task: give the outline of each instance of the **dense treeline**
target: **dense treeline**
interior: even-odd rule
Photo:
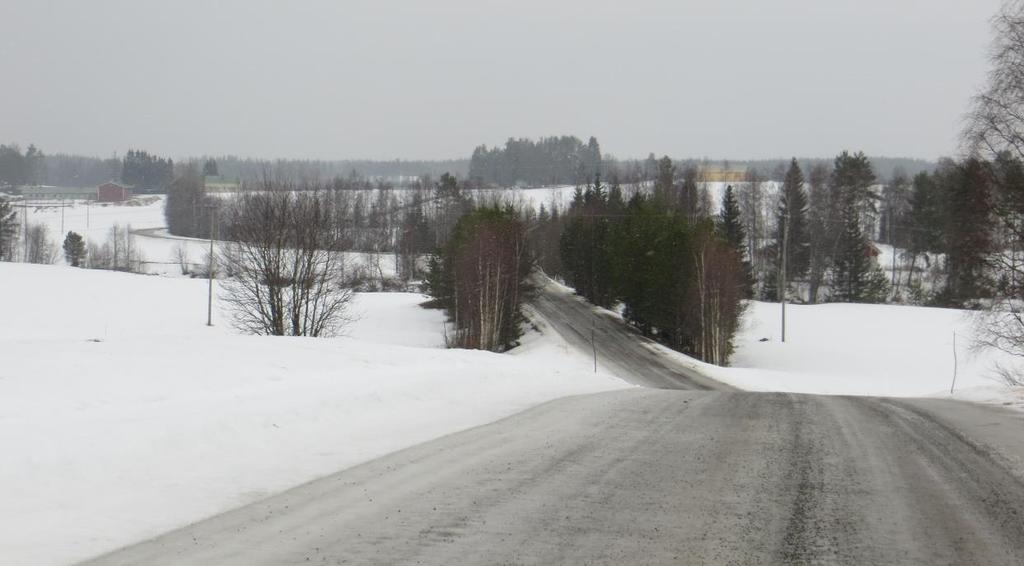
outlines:
[[[868,160],[873,170],[878,177],[884,179],[892,178],[896,173],[911,177],[922,172],[932,173],[937,166],[936,162],[917,158],[907,158],[876,156],[868,156]],[[756,170],[763,172],[767,179],[780,182],[784,180],[785,175],[791,164],[791,160],[769,159],[759,160],[731,160],[717,163],[705,161],[691,161],[686,164],[705,167],[720,167],[737,169]],[[832,159],[822,158],[797,157],[796,160],[802,171],[808,172],[817,167],[827,167],[831,165]]]
[[[585,189],[578,189],[563,219],[547,220],[565,225],[558,242],[565,279],[583,296],[595,304],[610,308],[622,302],[624,318],[646,335],[655,337],[672,347],[711,363],[725,364],[732,350],[732,339],[738,325],[746,283],[746,272],[737,230],[742,230],[735,217],[735,204],[724,207],[732,216],[724,214],[717,218],[701,215],[686,194],[686,180],[678,185],[666,176],[672,171],[668,169],[658,185],[664,189],[649,193],[634,191],[627,201],[619,184],[604,187],[599,178]],[[552,241],[540,245],[550,248]]]
[[[933,174],[919,173],[908,185],[901,178],[890,184],[884,210],[887,228],[882,234],[883,240],[907,251],[896,267],[893,278],[897,291],[904,289],[914,301],[944,306],[980,307],[1000,289],[1015,285],[1014,273],[1020,247],[1019,234],[1015,230],[1017,219],[1023,210],[1018,197],[1024,192],[1024,177],[1020,160],[1004,153],[991,162],[973,156],[959,161],[944,160]],[[922,267],[920,258],[926,259]]]
[[[162,192],[173,177],[173,163],[171,159],[159,157],[140,150],[129,150],[123,159],[111,158],[107,159],[65,154],[47,155],[32,144],[23,152],[18,145],[0,145],[0,185],[46,185],[66,187],[95,186],[108,181],[119,181],[136,188],[141,192]]]
[[[16,144],[0,145],[0,183],[14,186],[38,184],[65,187],[80,187],[95,186],[112,180],[151,190],[163,190],[180,171],[169,172],[175,163],[169,158],[152,155],[144,151],[131,150],[123,157],[104,158],[70,154],[45,154],[33,145],[24,150]],[[265,170],[274,170],[282,178],[321,180],[347,176],[354,173],[361,177],[399,182],[412,181],[421,176],[438,177],[446,172],[461,177],[467,176],[469,169],[469,159],[433,160],[333,160],[262,159],[244,158],[229,155],[182,160],[184,164],[195,162],[202,164],[214,164],[214,169],[203,170],[203,175],[215,175],[229,182],[261,182]]]
[[[163,193],[174,177],[174,165],[173,160],[153,155],[143,150],[130,150],[124,156],[121,174],[121,179],[123,183],[135,188],[136,192]]]
[[[200,161],[214,160],[217,165],[217,174],[224,179],[238,182],[259,180],[268,169],[275,171],[281,177],[297,179],[328,179],[350,176],[353,172],[362,177],[377,180],[385,180],[396,182],[415,179],[422,176],[439,177],[446,172],[463,178],[469,172],[469,159],[431,160],[311,160],[287,159],[256,159],[227,155],[225,156],[204,156]]]
[[[446,172],[461,178],[476,179],[486,184],[509,185],[581,184],[589,181],[598,172],[607,178],[618,177],[622,183],[634,183],[655,179],[659,163],[653,154],[644,159],[619,159],[601,153],[597,140],[592,138],[586,145],[570,135],[546,138],[548,158],[539,154],[544,141],[508,140],[515,149],[478,147],[474,154],[478,156],[474,170],[473,159],[427,160],[315,160],[242,158],[235,156],[206,156],[182,160],[183,166],[193,162],[215,165],[213,169],[203,169],[203,175],[214,175],[229,183],[260,182],[265,171],[274,169],[281,178],[320,180],[348,176],[354,172],[361,177],[404,184],[422,176],[438,177]],[[128,172],[128,181],[121,172],[128,161],[134,169],[136,158],[127,156],[103,158],[70,154],[45,154],[31,145],[27,151],[12,143],[0,149],[0,182],[13,185],[34,184],[71,187],[94,186],[113,179],[132,185],[138,173]],[[780,160],[720,161],[681,159],[674,162],[678,169],[713,170],[758,169],[767,180],[782,181],[788,163]],[[870,162],[880,177],[888,178],[897,170],[909,176],[934,171],[935,163],[917,159],[871,157]],[[800,158],[799,163],[805,171],[828,162],[824,159]],[[525,157],[532,162],[546,163],[538,170],[528,171],[521,160]],[[145,181],[137,186],[166,185],[171,180],[159,173],[162,184]],[[167,158],[150,156],[154,159],[172,162]],[[34,164],[27,168],[25,159]],[[516,178],[507,182],[507,175]],[[569,157],[557,157],[563,152]]]
[[[122,176],[123,160],[115,157],[105,159],[78,155],[58,154],[48,154],[43,160],[43,172],[36,182],[43,185],[63,187],[94,187],[106,182],[120,180]]]
[[[623,302],[628,281],[617,273],[637,274],[646,266],[627,263],[630,254],[658,258],[657,248],[622,248],[623,231],[644,242],[669,242],[684,255],[694,237],[669,236],[669,227],[659,215],[636,222],[647,205],[662,209],[663,216],[679,217],[691,232],[706,219],[718,217],[719,233],[738,252],[745,294],[762,300],[804,302],[899,302],[971,308],[981,306],[1018,280],[1021,229],[1024,206],[1024,168],[1020,160],[1004,152],[991,162],[977,157],[941,161],[933,172],[920,172],[910,180],[901,172],[880,183],[867,156],[843,151],[828,168],[817,164],[807,176],[794,158],[779,183],[768,183],[754,170],[746,181],[726,186],[718,206],[709,207],[708,184],[695,181],[701,176],[690,168],[679,172],[668,158],[660,160],[654,182],[625,190],[614,180],[609,188],[598,183],[579,189],[566,211],[553,204],[541,207],[530,239],[536,244],[538,265],[550,274],[562,276],[589,300],[604,307]],[[656,326],[667,342],[690,351],[693,347],[677,340],[682,324],[645,323],[650,317],[636,313],[631,319],[644,331]],[[625,307],[627,312],[644,313],[644,300],[639,296]],[[884,266],[879,262],[883,249],[879,244],[892,244]]]
[[[503,147],[489,148],[483,144],[475,149],[470,160],[469,176],[485,183],[502,186],[525,185],[533,186],[567,184],[581,184],[601,172],[601,150],[596,138],[592,137],[585,144],[575,136],[545,137],[538,140],[509,138]]]
[[[0,188],[5,185],[16,186],[36,183],[41,178],[44,167],[43,163],[45,158],[44,154],[32,144],[23,152],[17,144],[10,145],[0,145]]]
[[[485,185],[508,186],[537,186],[567,184],[583,185],[591,181],[597,173],[608,179],[616,178],[626,185],[655,180],[663,170],[662,162],[653,153],[642,159],[619,159],[613,156],[602,154],[598,141],[592,136],[586,144],[575,136],[552,136],[534,140],[523,138],[511,138],[501,147],[477,146],[469,163],[469,177]],[[703,182],[723,173],[735,174],[744,171],[757,171],[762,181],[783,182],[791,164],[789,160],[768,159],[760,160],[736,160],[680,159],[669,161],[678,172],[688,171],[695,174],[694,181]],[[909,158],[869,157],[868,161],[875,172],[882,178],[888,178],[898,173],[912,176],[922,172],[933,172],[937,164],[926,160]],[[830,160],[819,158],[796,158],[797,163],[803,171],[830,166]]]

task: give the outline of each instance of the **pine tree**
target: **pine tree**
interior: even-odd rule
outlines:
[[[82,236],[69,230],[63,243],[63,248],[65,256],[66,262],[73,267],[81,267],[84,261],[86,254],[86,247]]]

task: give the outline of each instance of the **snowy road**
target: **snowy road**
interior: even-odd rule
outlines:
[[[597,310],[569,291],[543,278],[537,278],[538,292],[533,302],[534,307],[553,328],[570,344],[587,353],[592,351],[592,336],[597,345],[598,364],[608,369],[611,373],[640,386],[662,389],[732,390],[730,386],[709,378],[680,363],[677,357],[664,355],[654,343],[623,323],[611,314]]]
[[[415,446],[106,556],[91,564],[531,564],[1023,564],[1024,552],[1024,414],[958,402],[701,390],[717,384],[690,377],[678,363],[629,337],[613,318],[601,315],[595,321],[601,362],[622,370],[649,387],[559,399],[497,422]],[[573,344],[589,348],[589,336],[571,329],[592,318],[589,309],[564,292],[543,293],[536,306],[555,329],[578,335]]]
[[[772,394],[639,389],[561,399],[501,421],[396,453],[103,558],[94,564],[534,564],[805,564],[1024,564],[1024,485],[1007,460],[987,446],[996,445],[1007,455],[1024,456],[1022,415],[965,404]]]

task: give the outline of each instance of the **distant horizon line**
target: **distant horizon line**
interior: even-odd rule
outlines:
[[[246,161],[267,162],[279,161],[336,163],[359,162],[382,163],[436,163],[470,161],[473,156],[438,158],[407,158],[403,157],[389,158],[356,157],[338,158],[302,157],[265,157],[227,153],[215,154],[206,153],[172,157],[175,163],[212,159],[228,158]],[[832,160],[843,151],[860,151],[847,149],[838,151],[835,155],[819,156],[797,156],[753,157],[742,158],[678,157],[670,156],[673,161],[718,163],[731,162],[741,163],[756,162],[787,161],[794,158],[800,161]],[[123,158],[128,151],[137,150],[145,151],[155,156],[166,157],[166,154],[161,154],[147,149],[131,147],[123,151],[114,151],[108,156],[71,151],[62,151],[48,152],[44,148],[36,146],[45,156],[58,155],[99,159]],[[890,159],[916,161],[927,163],[936,163],[946,157],[955,158],[954,154],[930,158],[902,155],[872,154],[864,153],[870,159]],[[602,154],[602,160],[606,157],[616,161],[644,161],[652,154],[659,159],[668,153],[650,152],[647,156],[637,157],[619,157],[612,153]],[[35,143],[23,145],[15,141],[5,145],[16,145],[23,149]]]

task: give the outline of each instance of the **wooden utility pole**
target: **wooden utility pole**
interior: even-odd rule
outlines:
[[[24,256],[23,261],[28,262],[29,249],[28,224],[28,203],[27,199],[23,201],[24,229]]]
[[[208,315],[207,326],[212,326],[212,297],[214,270],[214,239],[215,213],[216,209],[214,205],[210,204],[207,206],[210,217],[209,247],[208,268]]]
[[[786,213],[783,226],[783,239],[781,253],[781,265],[779,277],[779,293],[781,308],[781,340],[784,344],[786,340],[786,311],[787,263],[789,234],[790,218],[790,203],[786,202]]]

